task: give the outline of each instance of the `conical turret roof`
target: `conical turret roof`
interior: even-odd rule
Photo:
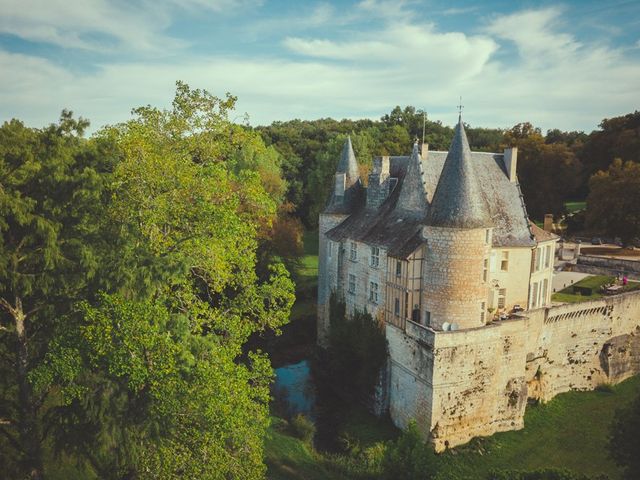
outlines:
[[[417,142],[414,145],[401,188],[397,204],[399,209],[414,216],[424,218],[427,212],[428,207],[424,176],[421,160],[420,151]]]
[[[431,204],[429,219],[429,224],[436,226],[471,229],[492,226],[491,219],[488,206],[475,174],[469,145],[464,127],[460,117],[454,133],[454,137],[445,161]]]
[[[335,173],[345,173],[346,180],[345,184],[345,188],[348,188],[358,181],[359,177],[359,169],[353,148],[350,136],[348,136],[344,144],[339,162]]]
[[[340,175],[344,173],[344,188],[335,186],[325,209],[325,213],[339,213],[341,214],[350,213],[362,203],[363,197],[363,188],[359,174],[359,167],[355,155],[350,137],[347,137],[342,149],[341,155],[336,170],[336,182]],[[337,193],[336,189],[340,190]]]

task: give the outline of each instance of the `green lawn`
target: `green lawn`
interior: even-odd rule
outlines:
[[[593,275],[585,278],[552,295],[551,301],[556,302],[573,303],[594,300],[604,296],[600,291],[600,286],[614,281],[616,277],[601,275]],[[594,289],[592,295],[582,295],[573,293],[573,286],[580,286]],[[629,282],[623,291],[628,291],[635,290],[640,288],[640,282]]]
[[[586,207],[586,201],[570,201],[572,202],[567,202],[565,203],[565,207],[569,213],[585,209]]]
[[[438,480],[462,480],[483,479],[492,470],[530,470],[546,468],[564,468],[592,476],[605,473],[613,480],[621,479],[621,471],[608,457],[607,438],[615,410],[630,402],[640,391],[640,375],[613,387],[611,391],[571,392],[559,395],[548,404],[528,407],[525,416],[525,428],[521,430],[496,434],[491,437],[475,439],[465,446],[432,457]],[[282,432],[274,432],[273,426],[267,439],[266,452],[269,479],[356,479],[356,476],[345,477],[336,466],[335,457],[328,457],[312,451],[298,440]],[[365,446],[391,438],[395,435],[393,427],[385,426],[384,420],[376,419],[365,414],[354,414],[345,428]]]

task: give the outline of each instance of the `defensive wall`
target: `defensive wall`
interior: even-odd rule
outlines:
[[[556,395],[569,390],[590,390],[602,384],[619,382],[640,371],[640,292],[631,292],[593,301],[542,308],[525,312],[522,317],[494,323],[483,327],[454,331],[436,331],[409,321],[404,331],[388,323],[386,327],[390,356],[388,379],[391,418],[399,427],[404,428],[410,420],[415,420],[423,434],[433,442],[437,451],[464,443],[476,436],[490,435],[499,431],[519,429],[524,426],[524,414],[528,398],[548,401]]]
[[[596,256],[590,255],[580,255],[573,270],[585,273],[616,276],[620,273],[625,274],[633,278],[640,278],[640,260],[636,260]]]

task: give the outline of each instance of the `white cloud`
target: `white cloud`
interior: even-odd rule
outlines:
[[[16,116],[35,126],[54,121],[62,108],[69,108],[91,120],[94,127],[125,120],[132,107],[147,104],[168,106],[173,96],[175,80],[180,79],[218,95],[228,91],[239,96],[239,110],[249,112],[253,124],[297,118],[381,116],[397,104],[426,108],[431,117],[450,123],[455,122],[458,96],[463,95],[465,119],[474,125],[509,127],[517,122],[530,121],[541,128],[593,129],[602,118],[626,113],[638,108],[640,64],[623,50],[578,41],[562,29],[561,10],[545,9],[493,18],[480,35],[439,31],[434,24],[423,24],[396,17],[374,33],[354,32],[350,38],[342,40],[296,36],[284,39],[285,47],[296,53],[294,57],[221,56],[185,55],[162,60],[110,63],[98,65],[92,73],[72,73],[48,60],[0,51],[0,120]],[[517,47],[518,55],[511,57],[496,54],[510,42]],[[331,21],[331,8],[317,14],[320,21]]]
[[[124,48],[135,51],[164,51],[186,46],[186,42],[165,35],[164,31],[171,23],[172,14],[180,10],[193,13],[204,10],[210,10],[216,12],[242,8],[250,4],[259,4],[259,0],[140,0],[136,1],[116,0],[1,0],[0,33],[14,35],[26,40],[53,44],[62,47],[101,51],[109,50],[108,44],[112,50]]]

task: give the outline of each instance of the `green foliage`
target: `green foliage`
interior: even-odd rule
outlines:
[[[308,418],[302,414],[297,414],[289,421],[290,425],[293,435],[306,443],[311,444],[316,431],[314,423]]]
[[[386,364],[387,352],[387,342],[383,329],[369,313],[356,311],[351,315],[347,315],[344,302],[332,295],[330,302],[330,327],[327,369],[336,386],[342,391],[355,398],[367,398],[373,394],[382,370]]]
[[[640,237],[640,164],[629,161],[624,163],[619,159],[615,159],[607,171],[600,171],[591,177],[589,184],[590,191],[587,201],[587,226],[595,230],[604,232],[609,235],[621,237],[625,241],[629,241],[636,237]]]
[[[171,109],[137,108],[132,121],[104,129],[90,142],[79,137],[84,124],[65,113],[59,124],[42,131],[27,129],[14,120],[0,128],[0,226],[3,242],[0,266],[2,307],[1,327],[0,456],[11,477],[43,477],[43,450],[53,444],[59,456],[78,462],[80,472],[91,470],[101,478],[262,478],[264,472],[262,440],[266,431],[271,370],[266,356],[244,349],[250,334],[277,330],[287,322],[293,299],[293,283],[277,255],[263,255],[258,266],[259,249],[275,221],[284,188],[278,177],[278,156],[251,130],[227,120],[236,98],[221,99],[179,83]]]
[[[388,480],[393,480],[400,478],[411,480],[426,480],[433,478],[434,470],[433,464],[430,460],[429,452],[420,435],[420,433],[415,422],[411,422],[405,431],[400,435],[398,439],[390,443],[387,447],[382,460],[382,478]]]
[[[616,463],[624,469],[624,477],[629,480],[640,478],[640,444],[637,438],[637,433],[640,428],[640,395],[638,395],[628,407],[617,410],[610,428],[608,448],[611,456]]]
[[[574,195],[579,185],[582,166],[573,151],[565,143],[546,143],[539,130],[528,123],[523,123],[515,126],[509,131],[505,133],[504,141],[506,145],[518,147],[518,157],[517,172],[529,215],[533,218],[542,219],[546,213],[560,214],[565,210],[565,202]]]

